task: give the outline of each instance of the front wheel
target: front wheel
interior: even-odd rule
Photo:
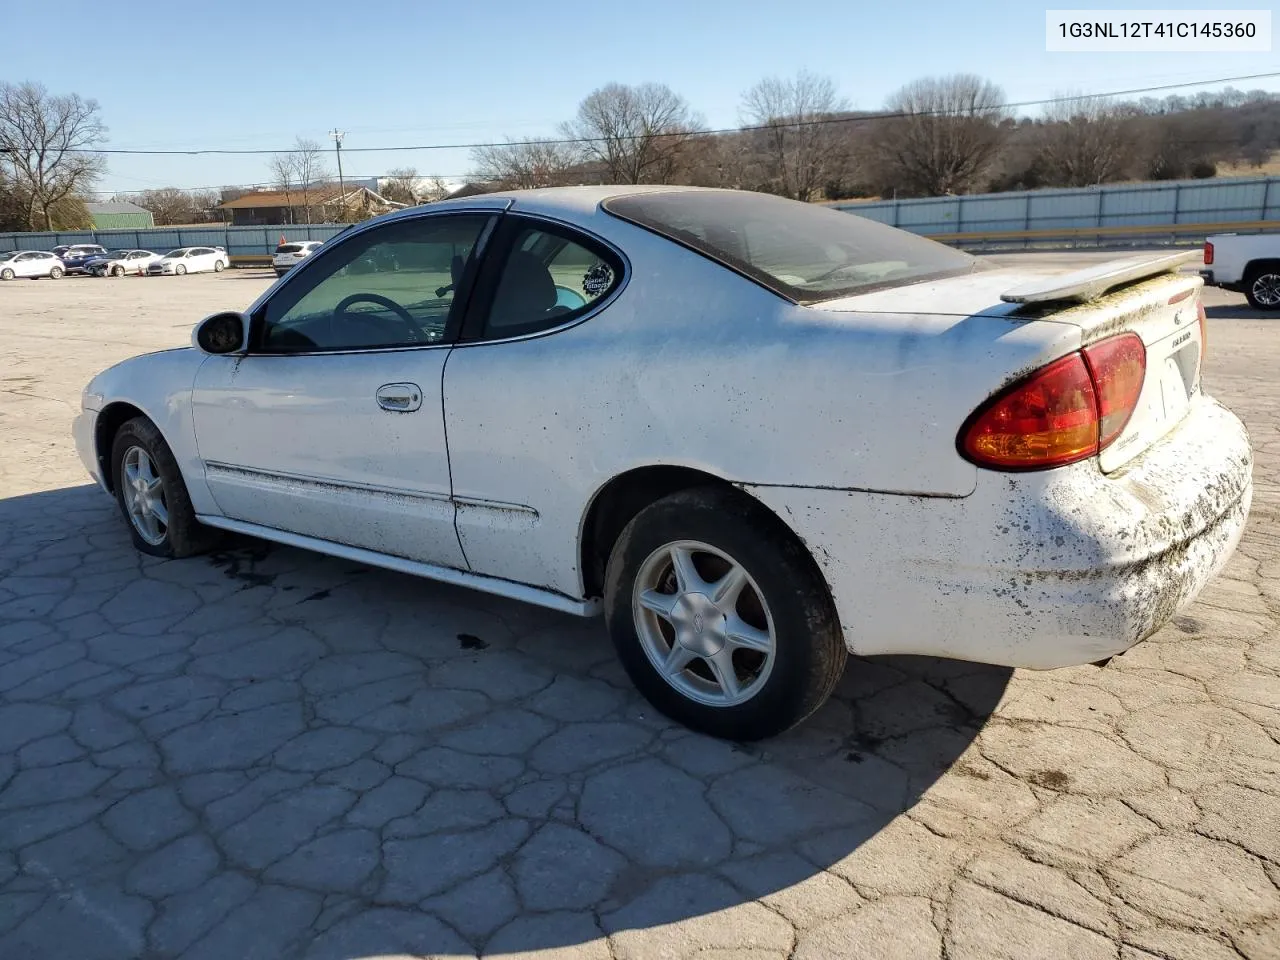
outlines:
[[[1280,266],[1270,266],[1252,270],[1246,280],[1245,295],[1250,305],[1258,310],[1271,311],[1280,310]]]
[[[12,281],[15,277],[15,272],[10,268],[5,268],[0,271],[0,280],[7,281]]]
[[[119,507],[129,525],[132,540],[137,549],[150,555],[169,558],[181,558],[207,551],[217,542],[217,532],[197,522],[182,476],[172,452],[157,428],[146,418],[138,417],[125,423],[116,434],[112,446],[112,480]]]
[[[174,271],[175,275],[185,275],[187,272],[185,265],[179,264],[175,266]]]
[[[49,275],[50,279],[58,280],[64,275],[64,270],[60,267],[53,267]]]
[[[111,274],[112,276],[117,278],[125,276],[125,267],[117,265],[112,269]]]
[[[736,491],[702,488],[676,493],[645,508],[627,525],[613,549],[607,567],[605,602],[608,627],[620,659],[636,687],[659,711],[693,729],[732,740],[754,740],[779,734],[814,713],[829,698],[846,664],[847,652],[832,601],[809,555],[777,518]]]

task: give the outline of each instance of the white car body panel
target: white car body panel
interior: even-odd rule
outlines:
[[[1258,260],[1280,261],[1280,233],[1247,235],[1227,234],[1213,235],[1206,238],[1206,242],[1213,245],[1213,263],[1205,265],[1201,273],[1208,284],[1230,288],[1242,285],[1250,264]]]
[[[440,383],[448,347],[427,347],[414,350],[299,356],[212,356],[199,368],[191,401],[208,487],[224,516],[415,560],[460,569],[467,566],[456,536],[443,422],[440,413]],[[419,386],[421,409],[393,414],[379,407],[374,397],[382,385],[395,382]]]
[[[63,268],[62,260],[52,254],[41,251],[24,251],[19,253],[17,257],[6,260],[0,262],[0,272],[8,268],[13,271],[15,279],[36,277],[41,278],[50,276],[54,267]]]
[[[365,223],[332,245],[389,221],[457,210],[500,210],[552,219],[590,233],[624,253],[628,279],[605,303],[562,328],[504,341],[295,356],[206,356],[191,349],[133,359],[94,378],[76,428],[77,447],[96,476],[95,411],[128,401],[154,420],[173,448],[198,516],[212,524],[582,613],[596,610],[580,560],[586,517],[601,488],[629,470],[654,466],[688,467],[746,490],[792,528],[826,577],[854,652],[917,652],[1022,666],[1054,666],[1100,659],[1139,640],[1189,600],[1229,555],[1242,529],[1251,498],[1249,441],[1238,420],[1197,391],[1180,414],[1132,424],[1141,433],[1123,461],[1100,467],[1097,459],[1027,475],[980,470],[956,451],[956,435],[971,412],[1003,385],[1116,329],[1134,329],[1149,347],[1164,342],[1184,309],[1160,301],[1200,283],[1184,276],[1147,281],[1144,316],[1098,303],[1029,317],[999,297],[1035,275],[999,269],[798,307],[703,256],[599,210],[599,201],[625,188],[601,187],[455,200]],[[386,384],[418,384],[423,406],[412,414],[382,411],[373,397]],[[249,310],[306,274],[293,270]]]
[[[1242,533],[1252,497],[1252,457],[1248,437],[1239,419],[1215,402],[1200,396],[1178,430],[1145,453],[1140,464],[1119,478],[1106,477],[1089,461],[1047,471],[1004,475],[983,470],[975,493],[962,500],[751,486],[745,488],[789,523],[810,549],[829,583],[851,651],[860,654],[922,654],[1034,668],[1048,668],[1093,662],[1119,653],[1141,640],[1186,606],[1229,557]]]

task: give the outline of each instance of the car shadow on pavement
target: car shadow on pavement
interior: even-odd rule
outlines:
[[[0,894],[16,907],[0,926],[0,956],[71,956],[108,944],[93,955],[263,956],[345,960],[391,954],[466,955],[566,947],[611,936],[624,952],[655,956],[697,934],[697,925],[728,909],[743,947],[790,949],[795,917],[834,916],[860,902],[852,884],[876,888],[902,870],[903,843],[983,814],[971,796],[938,784],[946,770],[985,781],[982,802],[998,804],[1010,777],[969,748],[1006,687],[1010,670],[920,657],[854,659],[830,702],[801,727],[771,741],[739,745],[696,735],[657,716],[627,682],[598,620],[583,620],[302,551],[237,538],[209,557],[165,562],[136,554],[109,498],[86,486],[0,500],[0,852]]]

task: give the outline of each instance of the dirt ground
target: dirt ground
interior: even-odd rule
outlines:
[[[0,958],[371,958],[389,955],[750,960],[839,958],[1274,960],[1280,957],[1280,317],[1251,313],[1238,296],[1211,290],[1206,387],[1247,422],[1256,450],[1254,511],[1237,555],[1186,614],[1111,664],[1037,673],[918,658],[854,659],[831,703],[796,732],[749,748],[701,738],[656,717],[625,681],[599,621],[584,621],[341,561],[243,539],[211,557],[168,563],[137,556],[110,499],[90,485],[68,435],[82,387],[97,370],[138,352],[187,345],[194,320],[218,310],[244,308],[275,278],[265,271],[215,275],[0,283]],[[1070,267],[1098,254],[1002,256]]]

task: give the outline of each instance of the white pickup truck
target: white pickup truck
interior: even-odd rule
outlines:
[[[1221,234],[1207,237],[1204,246],[1203,256],[1204,268],[1199,272],[1206,284],[1243,293],[1255,309],[1271,311],[1280,310],[1280,234],[1261,234],[1251,235]]]

